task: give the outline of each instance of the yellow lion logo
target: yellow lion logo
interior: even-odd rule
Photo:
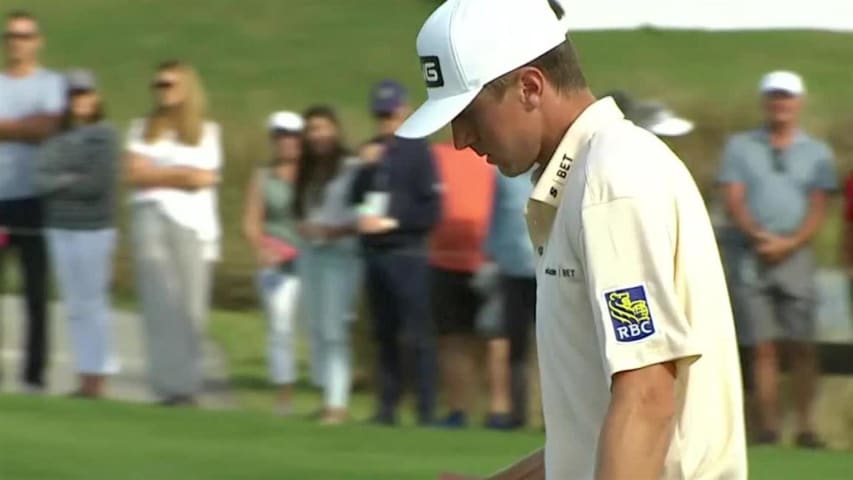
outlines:
[[[632,301],[630,292],[613,292],[608,295],[608,308],[612,318],[624,324],[638,324],[646,321],[650,321],[650,313],[646,300],[640,300]]]

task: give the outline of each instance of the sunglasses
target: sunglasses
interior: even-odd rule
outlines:
[[[783,154],[783,150],[774,148],[772,158],[773,165],[773,169],[775,173],[786,173],[786,163]]]
[[[152,82],[151,87],[156,90],[165,90],[170,89],[175,86],[175,82],[162,80],[159,80]]]
[[[91,89],[87,89],[75,88],[68,91],[69,95],[73,97],[74,96],[82,95],[91,93],[95,90]]]
[[[39,34],[36,32],[13,32],[3,32],[3,38],[8,41],[17,40],[31,40],[37,38]]]

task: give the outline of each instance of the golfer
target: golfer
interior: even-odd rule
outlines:
[[[471,148],[509,176],[517,176],[538,165],[538,179],[527,209],[528,226],[538,257],[537,338],[547,436],[547,447],[491,478],[568,480],[609,479],[651,480],[656,479],[734,480],[747,478],[740,372],[731,309],[718,251],[704,202],[687,168],[657,137],[627,121],[611,98],[597,100],[589,89],[567,33],[564,9],[553,0],[448,0],[426,21],[416,41],[429,98],[396,132],[402,137],[425,137],[451,122],[456,148]]]

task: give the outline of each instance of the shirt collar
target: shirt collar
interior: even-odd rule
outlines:
[[[596,132],[600,130],[604,125],[613,121],[624,119],[624,115],[610,96],[597,101],[584,110],[570,127],[548,163],[537,172],[533,178],[536,183],[530,199],[558,207],[569,171],[578,154],[586,145]]]
[[[791,143],[791,145],[808,142],[809,141],[809,137],[801,128],[797,128],[794,134],[794,137]],[[759,137],[763,143],[770,144],[770,131],[768,127],[765,126],[758,129]]]

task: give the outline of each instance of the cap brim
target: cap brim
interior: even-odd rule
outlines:
[[[675,137],[685,135],[691,132],[694,128],[694,123],[685,119],[677,117],[669,117],[647,127],[651,132],[657,135],[667,137]]]
[[[465,109],[474,99],[481,90],[475,90],[470,92],[439,99],[429,99],[414,112],[409,117],[396,131],[397,136],[405,138],[424,138],[434,133],[449,123]]]

